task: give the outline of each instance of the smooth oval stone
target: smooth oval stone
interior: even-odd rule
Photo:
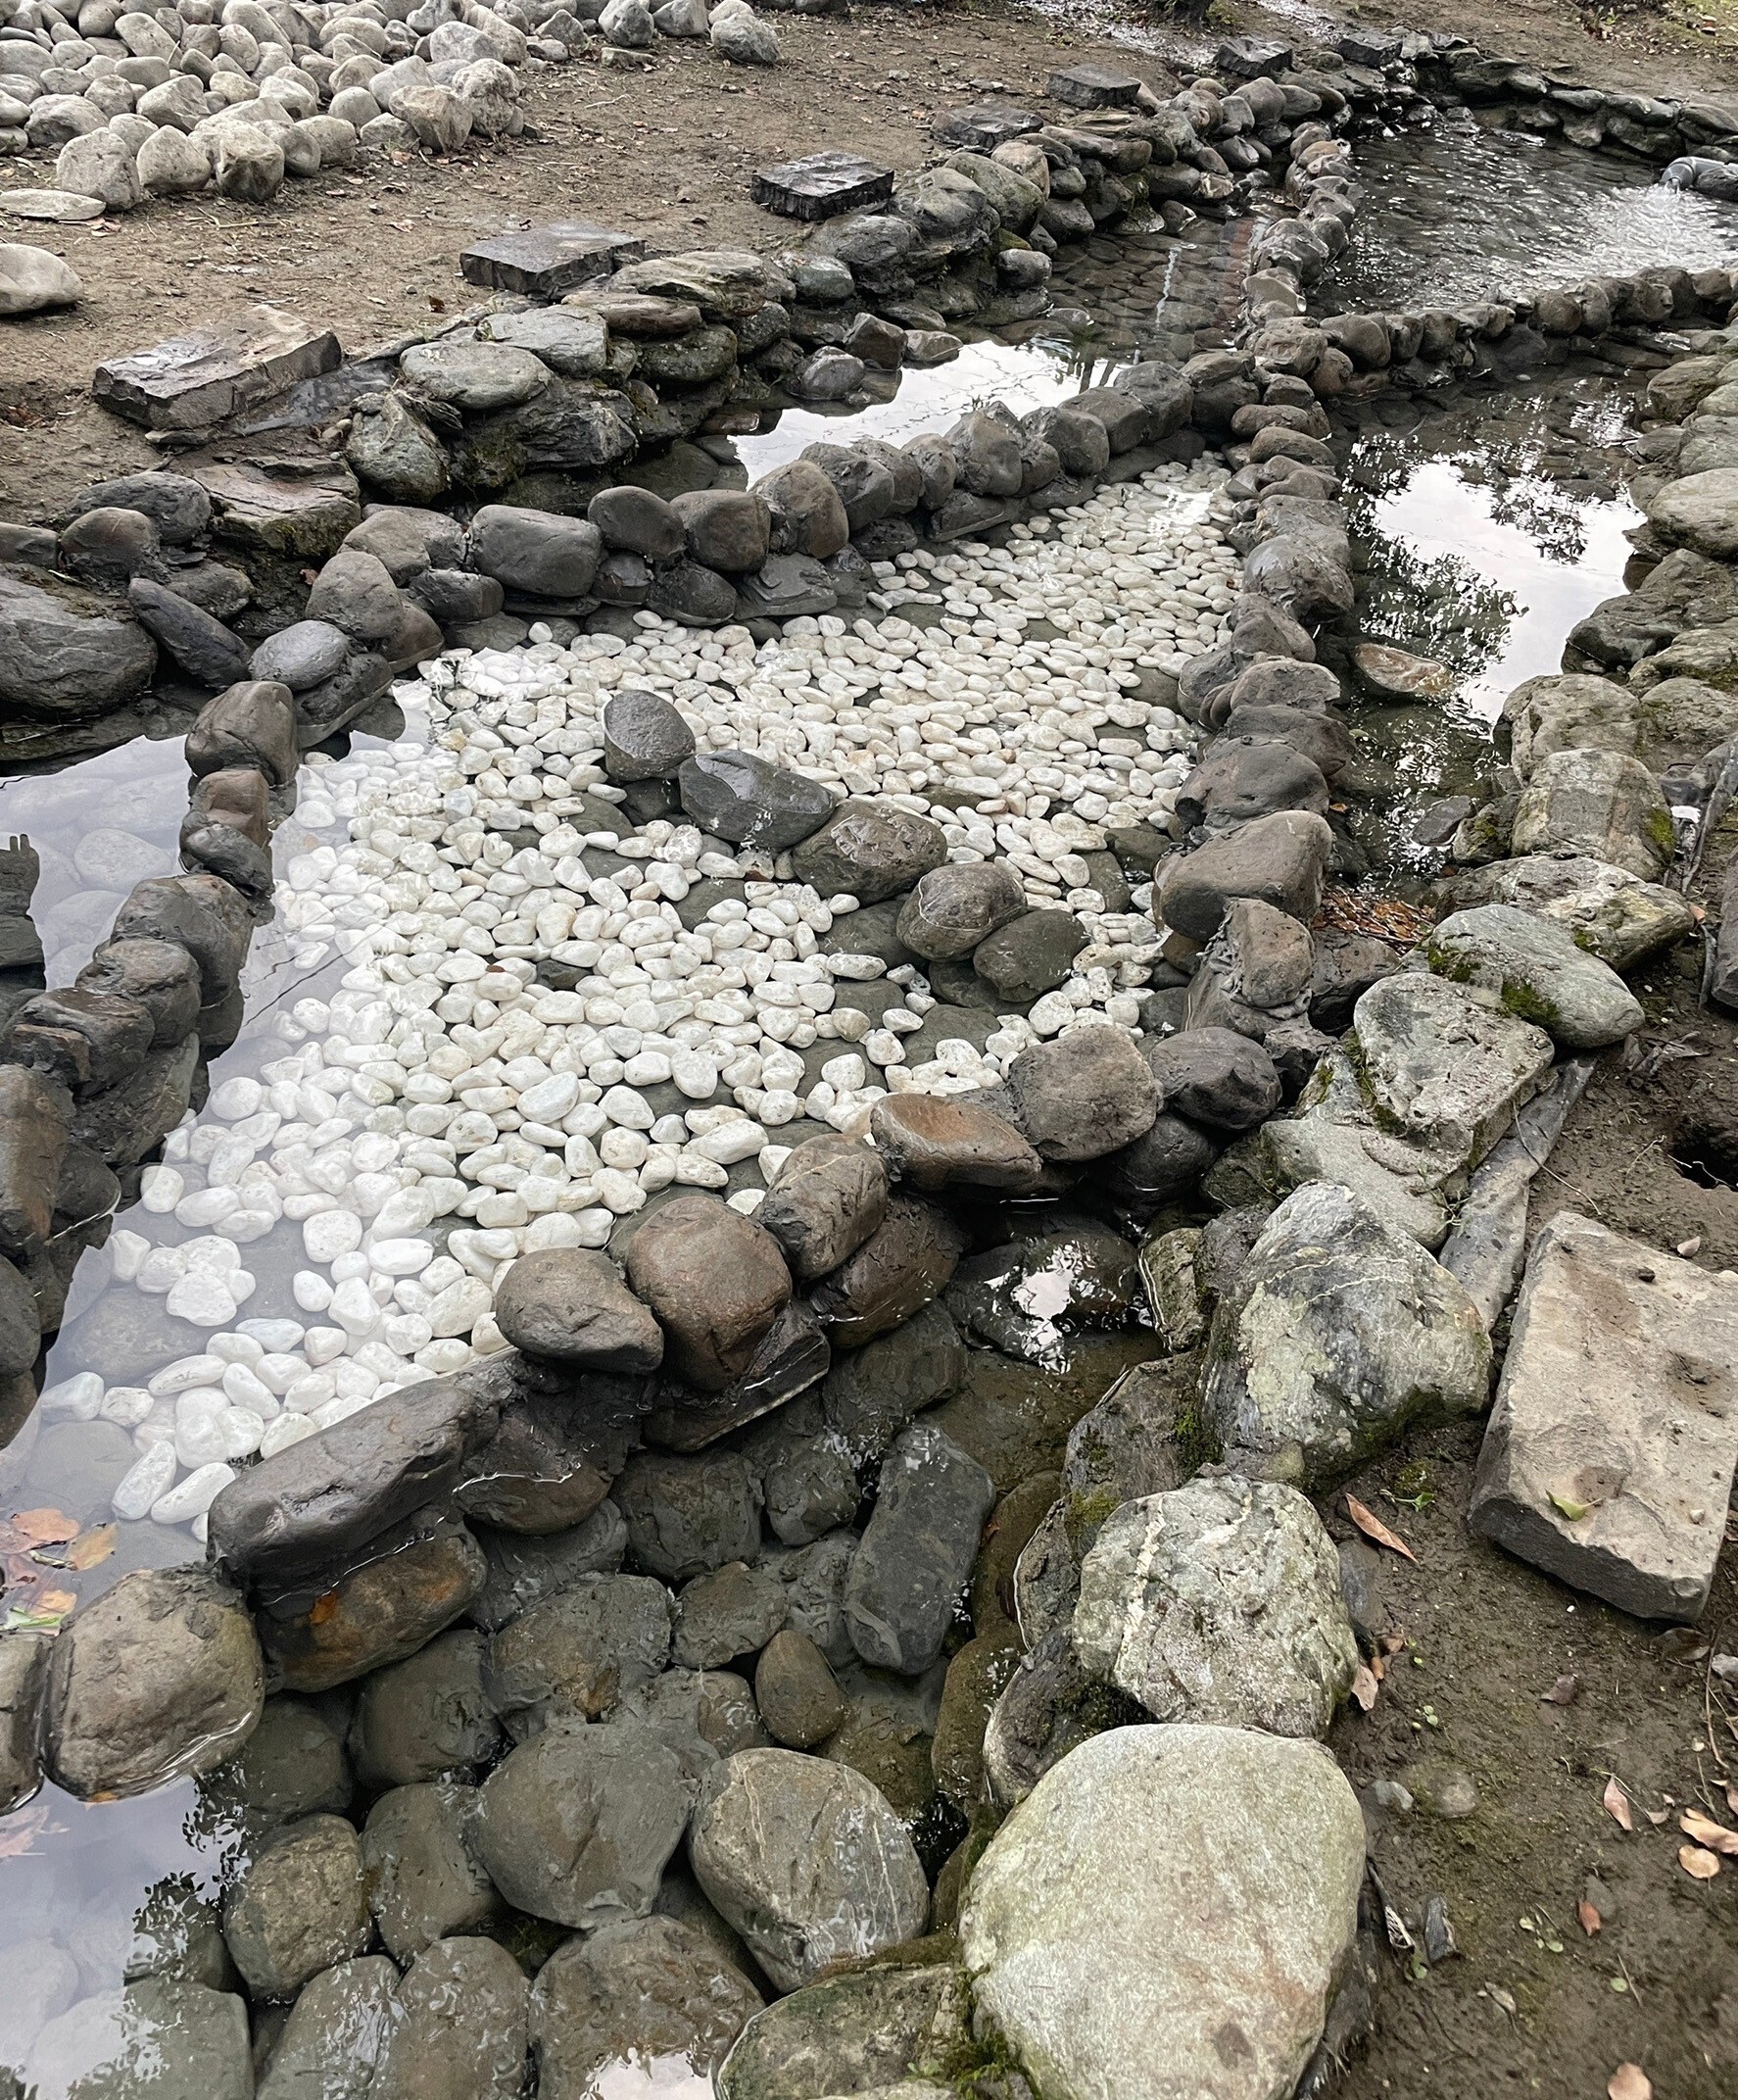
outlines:
[[[413,346],[403,354],[400,366],[403,377],[424,394],[463,411],[480,412],[522,405],[543,392],[550,384],[550,368],[528,351],[507,345],[448,340]]]

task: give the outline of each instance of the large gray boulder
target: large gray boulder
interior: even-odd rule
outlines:
[[[528,2037],[529,1985],[516,1958],[505,1947],[487,1938],[459,1937],[443,1940],[417,1957],[401,1981],[395,1998],[393,2025],[369,2092],[369,2100],[518,2100],[524,2089]]]
[[[366,1678],[360,1687],[349,1738],[359,1777],[370,1787],[406,1785],[489,1762],[500,1746],[500,1730],[484,1686],[484,1641],[481,1634],[464,1628],[441,1635],[411,1655]]]
[[[1084,1667],[1134,1696],[1156,1719],[1262,1729],[1277,1734],[1323,1737],[1351,1685],[1359,1654],[1340,1592],[1338,1556],[1312,1505],[1292,1488],[1228,1477],[1196,1479],[1171,1491],[1123,1504],[1105,1521],[1083,1562],[1072,1636]]]
[[[1688,547],[1710,559],[1728,562],[1738,558],[1738,467],[1722,467],[1692,474],[1660,487],[1647,506],[1648,519],[1658,536],[1669,545]]]
[[[1040,1043],[1022,1052],[1010,1065],[1006,1085],[1023,1131],[1042,1159],[1069,1162],[1097,1158],[1138,1139],[1150,1128],[1161,1106],[1160,1088],[1132,1039],[1120,1028],[1098,1024],[1076,1024],[1051,1041]]]
[[[23,2063],[24,2089],[41,2095],[65,2095],[67,2100],[129,2100],[147,2090],[154,2100],[248,2100],[254,2089],[246,2003],[241,1996],[178,1978],[152,1976],[121,1989],[100,1991],[47,2022],[28,2050]]]
[[[1480,1410],[1488,1394],[1492,1347],[1476,1308],[1460,1283],[1419,1246],[1344,1187],[1320,1182],[1299,1189],[1275,1210],[1214,1318],[1202,1392],[1203,1419],[1230,1458],[1249,1471],[1314,1489],[1330,1486],[1416,1422],[1447,1419]]]
[[[872,903],[904,891],[946,861],[946,842],[941,826],[929,819],[870,801],[854,799],[842,804],[822,828],[801,842],[792,854],[796,878],[812,885],[823,898],[843,893],[856,897],[860,903]]]
[[[781,1749],[752,1749],[728,1758],[704,1783],[695,1813],[690,1851],[694,1871],[707,1896],[748,1944],[774,1984],[795,1991],[836,1961],[865,1958],[921,1933],[928,1915],[929,1889],[909,1834],[880,1790],[851,1767]]]
[[[264,1666],[259,1642],[242,1597],[205,1567],[135,1571],[74,1615],[56,1639],[50,1660],[46,1716],[48,1771],[58,1783],[78,1797],[141,1792],[183,1775],[210,1771],[238,1749],[258,1723],[264,1703]]]
[[[1696,1621],[1709,1595],[1738,1457],[1738,1284],[1566,1210],[1553,1217],[1534,1242],[1515,1313],[1510,1347],[1478,1462],[1469,1519],[1472,1530],[1559,1578],[1639,1617]]]
[[[1511,850],[1516,855],[1563,852],[1593,856],[1623,868],[1646,881],[1657,881],[1673,858],[1674,835],[1670,813],[1654,775],[1637,759],[1618,752],[1571,749],[1554,752],[1537,763],[1519,800],[1511,831]]]
[[[1162,861],[1154,888],[1154,910],[1164,924],[1192,940],[1207,942],[1217,932],[1228,905],[1236,898],[1256,898],[1307,925],[1317,911],[1332,850],[1332,834],[1325,819],[1312,811],[1291,810],[1266,815],[1214,838],[1189,855],[1173,855]]]
[[[598,2091],[597,2079],[609,2066],[674,2058],[702,2077],[715,2071],[743,2028],[765,2003],[760,1993],[699,1929],[670,1917],[656,1915],[612,1926],[563,1944],[540,1970],[530,1999],[530,2032],[537,2067],[539,2100],[587,2100]]]
[[[984,1523],[994,1500],[993,1483],[984,1468],[933,1425],[918,1423],[901,1433],[883,1464],[876,1505],[845,1583],[845,1618],[853,1644],[866,1663],[918,1677],[938,1660],[976,1555]]]
[[[547,1725],[597,1719],[666,1667],[671,1644],[672,1599],[662,1584],[643,1576],[595,1574],[583,1576],[501,1628],[489,1642],[483,1686],[494,1710],[517,1735],[524,1736]]]
[[[1425,938],[1424,951],[1432,971],[1459,983],[1472,984],[1498,995],[1506,1009],[1541,1025],[1560,1046],[1570,1050],[1600,1050],[1619,1040],[1643,1023],[1642,1007],[1613,968],[1583,951],[1567,927],[1512,905],[1495,903],[1450,914]]]
[[[1354,1011],[1358,1062],[1366,1094],[1380,1123],[1474,1166],[1507,1130],[1517,1109],[1533,1096],[1554,1062],[1554,1045],[1544,1030],[1517,1017],[1497,995],[1419,971],[1405,971],[1380,981],[1361,997]]]
[[[1118,1729],[1086,1741],[1046,1775],[997,1831],[973,1875],[960,1919],[960,1936],[980,2017],[1000,2035],[1044,2100],[1089,2100],[1176,2091],[1227,2100],[1280,2100],[1291,2092],[1317,2042],[1355,1936],[1366,1841],[1357,1798],[1328,1752],[1317,1745],[1258,1732],[1184,1725]]]
[[[590,1928],[650,1913],[665,1864],[682,1838],[695,1793],[680,1757],[639,1725],[621,1722],[572,1733],[551,1731],[511,1751],[478,1790],[467,1831],[471,1851],[507,1900],[517,1909],[574,1928]]]
[[[1487,903],[1507,903],[1566,927],[1581,951],[1621,972],[1692,932],[1696,919],[1682,894],[1588,855],[1563,854],[1525,855],[1464,871],[1447,887],[1447,900],[1453,908],[1467,909]]]
[[[154,643],[137,621],[120,614],[117,601],[38,572],[40,585],[0,568],[0,699],[33,715],[71,719],[99,715],[130,701],[150,683],[158,656]]]

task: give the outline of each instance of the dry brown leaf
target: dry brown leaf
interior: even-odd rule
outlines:
[[[66,1543],[75,1538],[81,1528],[76,1520],[54,1508],[36,1508],[15,1514],[11,1521],[13,1529],[20,1538],[31,1545]]]
[[[114,1552],[117,1540],[117,1526],[111,1523],[83,1533],[69,1544],[60,1564],[72,1572],[85,1572],[101,1564]]]
[[[1609,1780],[1602,1798],[1603,1806],[1624,1831],[1633,1831],[1635,1828],[1633,1814],[1629,1800],[1614,1775]]]
[[[1602,1927],[1603,1921],[1601,1914],[1591,1902],[1584,1898],[1578,1901],[1576,1908],[1577,1921],[1586,1935],[1590,1937],[1599,1932]]]
[[[1680,1847],[1677,1855],[1680,1866],[1687,1875],[1699,1880],[1709,1880],[1720,1874],[1720,1862],[1717,1855],[1699,1846],[1687,1844]]]
[[[1653,2087],[1650,2080],[1640,2067],[1630,2061],[1619,2065],[1608,2081],[1607,2090],[1608,2100],[1652,2100]]]
[[[1361,1710],[1367,1713],[1374,1707],[1378,1693],[1378,1681],[1371,1669],[1361,1661],[1357,1667],[1351,1688],[1351,1696]]]
[[[1738,1857],[1738,1831],[1734,1831],[1694,1810],[1686,1810],[1680,1818],[1680,1828],[1695,1843],[1713,1852],[1730,1857]]]
[[[1359,1530],[1375,1542],[1388,1548],[1413,1563],[1418,1564],[1418,1556],[1400,1537],[1378,1519],[1367,1506],[1349,1493],[1344,1497],[1348,1513]]]
[[[1728,1808],[1733,1814],[1738,1815],[1738,1783],[1729,1783],[1725,1790]]]
[[[1662,1826],[1667,1822],[1669,1813],[1667,1809],[1663,1808],[1659,1810],[1648,1810],[1644,1811],[1648,1821],[1651,1825],[1657,1828]]]
[[[1557,1678],[1552,1686],[1541,1695],[1541,1702],[1566,1707],[1574,1701],[1578,1691],[1578,1680],[1572,1675],[1564,1675]]]

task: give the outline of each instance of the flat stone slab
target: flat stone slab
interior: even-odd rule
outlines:
[[[803,220],[819,220],[884,202],[893,194],[894,171],[851,153],[830,149],[754,172],[751,183],[751,200],[780,215]]]
[[[1694,1622],[1706,1605],[1721,1541],[1738,1452],[1738,1275],[1708,1271],[1565,1210],[1552,1219],[1534,1243],[1515,1313],[1510,1348],[1477,1466],[1468,1522],[1473,1532],[1579,1588],[1640,1617]]]
[[[1135,106],[1141,82],[1135,75],[1100,66],[1083,63],[1057,70],[1048,78],[1045,89],[1051,97],[1077,108],[1093,109]]]
[[[241,410],[277,397],[302,382],[337,368],[343,358],[336,334],[289,312],[260,304],[234,318],[99,365],[93,374],[93,394],[109,410],[148,428],[195,428],[217,423]]]
[[[640,260],[647,253],[645,241],[585,220],[572,220],[507,230],[472,245],[460,254],[460,269],[465,281],[492,289],[554,298],[578,285],[609,275],[618,266]]]
[[[0,213],[16,218],[33,220],[68,222],[91,220],[102,218],[106,208],[100,199],[75,195],[58,190],[21,190],[0,193]]]
[[[950,113],[940,126],[939,135],[941,142],[953,147],[991,152],[994,148],[1039,128],[1042,122],[1038,115],[1006,103],[985,102]]]

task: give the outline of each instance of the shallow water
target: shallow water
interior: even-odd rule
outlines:
[[[1320,286],[1316,300],[1324,312],[1375,311],[1457,304],[1568,284],[1592,275],[1627,273],[1665,262],[1691,269],[1724,266],[1738,253],[1738,207],[1660,185],[1651,165],[1481,124],[1468,112],[1451,112],[1426,128],[1356,140],[1357,171],[1366,201],[1350,244]]]

